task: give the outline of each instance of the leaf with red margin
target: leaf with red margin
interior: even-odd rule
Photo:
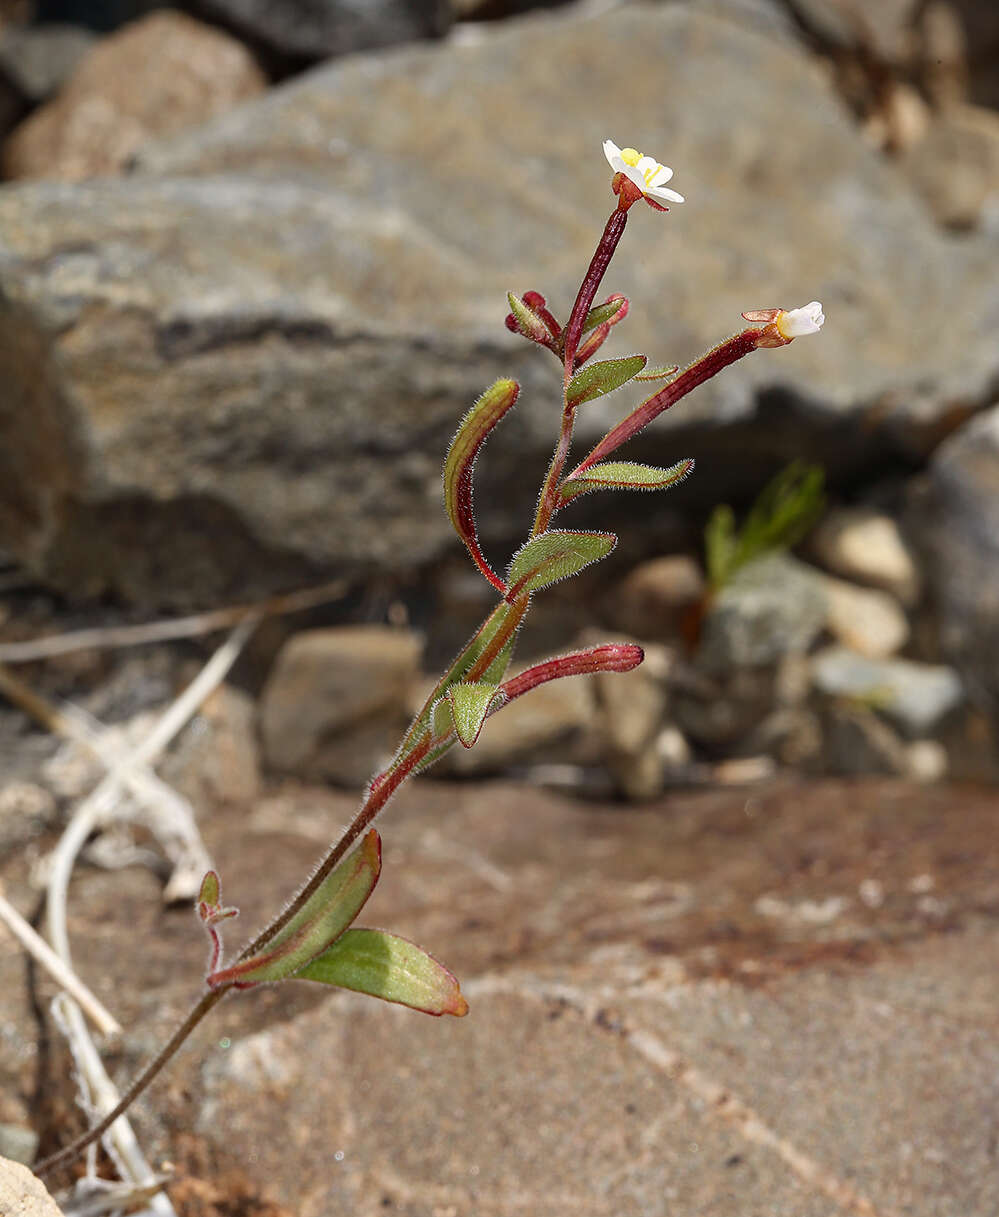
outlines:
[[[455,530],[483,575],[498,590],[505,593],[506,585],[488,564],[479,546],[472,503],[472,478],[474,462],[482,444],[490,432],[514,404],[519,393],[518,382],[508,379],[500,379],[487,389],[464,417],[448,451],[443,474],[445,508]]]
[[[513,556],[508,573],[510,596],[532,592],[577,573],[586,566],[605,557],[615,546],[617,539],[614,533],[565,530],[550,530],[535,537],[519,549]]]
[[[572,408],[611,392],[625,384],[643,370],[647,363],[647,357],[642,354],[602,361],[585,365],[573,375],[566,389],[566,403]]]
[[[377,831],[372,829],[366,835],[360,846],[345,858],[323,881],[302,907],[275,936],[264,944],[258,953],[208,977],[208,983],[213,987],[228,983],[243,987],[258,983],[287,979],[335,942],[357,916],[377,882],[381,867],[381,843]]]
[[[468,1013],[468,1006],[455,977],[440,963],[420,947],[399,936],[380,930],[357,928],[347,930],[334,944],[308,964],[295,977],[364,993],[436,1016],[447,1014],[461,1017]]]
[[[688,458],[671,467],[661,468],[630,462],[610,462],[594,465],[563,483],[559,491],[561,503],[565,503],[589,491],[605,489],[629,489],[647,491],[667,489],[677,484],[689,475],[694,467],[694,459]]]

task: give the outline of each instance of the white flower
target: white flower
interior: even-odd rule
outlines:
[[[615,173],[621,173],[634,183],[647,199],[680,203],[684,202],[683,196],[672,190],[666,189],[665,184],[673,177],[673,170],[661,164],[631,148],[621,149],[610,140],[605,140],[603,146],[605,156]]]
[[[787,311],[781,311],[776,318],[774,323],[782,336],[789,340],[799,336],[817,333],[821,328],[825,320],[821,303],[816,300],[803,307]]]

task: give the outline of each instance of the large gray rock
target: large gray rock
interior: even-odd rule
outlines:
[[[450,23],[452,10],[448,0],[188,0],[187,6],[208,19],[230,27],[252,44],[273,55],[311,62],[350,52],[443,35]]]
[[[501,547],[518,542],[553,434],[555,378],[541,355],[502,329],[506,289],[540,288],[564,317],[612,200],[599,142],[607,135],[643,146],[672,163],[688,203],[667,217],[637,210],[605,289],[629,292],[634,310],[616,350],[646,347],[653,359],[685,361],[739,326],[742,309],[823,299],[829,319],[822,336],[743,361],[673,412],[627,455],[659,461],[694,454],[708,473],[655,503],[643,496],[633,512],[654,535],[683,503],[746,490],[791,450],[853,472],[889,448],[921,453],[961,414],[976,408],[999,361],[992,338],[999,297],[986,243],[950,244],[892,170],[873,156],[800,46],[752,22],[669,5],[618,9],[596,16],[533,17],[439,46],[421,46],[339,61],[142,158],[143,177],[84,186],[24,185],[0,193],[0,380],[8,387],[0,413],[0,540],[47,578],[75,592],[108,590],[140,602],[190,602],[288,584],[326,568],[355,571],[429,561],[453,542],[438,502],[440,458],[461,412],[494,376],[511,373],[526,381],[520,408],[489,447],[482,495],[486,541]],[[590,405],[580,418],[582,440],[594,438],[636,399],[635,393]],[[606,510],[606,496],[593,496],[570,515],[584,521]]]
[[[930,588],[940,620],[944,647],[960,667],[971,692],[994,703],[999,699],[999,518],[999,405],[967,424],[939,449],[930,466],[928,483],[915,508],[915,520],[927,551]]]

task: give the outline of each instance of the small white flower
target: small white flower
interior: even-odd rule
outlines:
[[[803,307],[787,311],[781,311],[775,319],[775,324],[780,334],[788,340],[801,336],[816,333],[820,330],[825,320],[821,303],[816,300]]]
[[[615,173],[622,173],[641,190],[646,199],[657,201],[680,203],[684,202],[684,197],[673,190],[666,189],[665,184],[673,177],[673,170],[661,164],[631,148],[621,149],[610,140],[605,140],[603,146],[605,156]]]

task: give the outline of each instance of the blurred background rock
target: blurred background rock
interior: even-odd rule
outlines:
[[[598,143],[609,135],[665,156],[689,202],[666,220],[637,215],[606,285],[633,298],[618,344],[682,364],[738,326],[742,309],[821,298],[829,320],[820,339],[737,365],[664,417],[628,454],[657,464],[695,456],[696,474],[666,496],[586,497],[565,521],[620,529],[620,549],[597,570],[538,599],[520,647],[524,661],[580,639],[625,635],[646,644],[651,660],[621,705],[609,679],[528,699],[489,724],[478,749],[447,761],[452,774],[515,773],[587,791],[648,799],[672,784],[766,776],[779,769],[995,779],[999,365],[999,18],[992,0],[694,0],[682,4],[535,5],[497,1],[196,0],[169,8],[142,0],[6,0],[0,7],[0,289],[0,541],[6,553],[2,640],[240,602],[337,576],[347,591],[334,605],[267,624],[234,678],[249,708],[231,728],[268,773],[356,786],[385,754],[428,677],[489,608],[489,591],[463,559],[440,506],[440,460],[459,416],[490,379],[512,371],[525,385],[520,404],[479,465],[481,534],[497,562],[521,539],[552,438],[554,380],[541,357],[502,329],[506,290],[540,289],[564,315],[610,202]],[[825,471],[826,508],[807,537],[713,589],[704,571],[704,522],[720,500],[743,514],[769,478],[795,458]],[[190,642],[143,661],[93,653],[48,663],[35,674],[52,691],[100,700],[120,720],[150,707],[198,652]],[[581,443],[596,436],[627,407],[610,397],[580,416]],[[3,749],[36,757],[12,712]],[[371,701],[347,714],[343,672]]]
[[[232,1004],[137,1117],[154,1161],[176,1166],[171,1194],[182,1217],[320,1212],[596,1212],[611,1188],[620,1211],[808,1212],[994,1215],[996,820],[999,615],[999,14],[995,0],[721,0],[543,5],[505,0],[0,0],[0,681],[74,708],[109,753],[134,748],[220,642],[196,621],[185,638],[112,648],[106,631],[334,582],[309,608],[266,617],[232,670],[158,763],[156,775],[187,800],[250,926],[261,923],[299,882],[448,660],[494,603],[441,510],[440,467],[459,417],[497,375],[517,375],[524,392],[476,468],[482,542],[497,567],[523,538],[553,440],[560,378],[542,355],[505,331],[506,291],[540,290],[563,319],[612,202],[600,141],[630,143],[668,161],[688,202],[667,217],[636,211],[605,288],[630,294],[633,310],[611,347],[682,365],[741,326],[742,310],[822,300],[828,320],[820,337],[754,356],[697,390],[626,452],[656,465],[696,457],[696,472],[668,495],[586,496],[564,514],[565,525],[619,530],[610,559],[535,598],[516,662],[617,638],[641,642],[647,661],[633,672],[549,684],[488,721],[475,750],[455,749],[392,821],[375,914],[446,958],[471,993],[476,1014],[455,1032],[301,991]],[[169,863],[129,794],[88,843],[73,883],[71,928],[81,969],[128,1029],[110,1056],[119,1076],[135,1071],[186,1011],[204,954],[185,907],[170,907]],[[28,911],[45,885],[45,854],[107,766],[0,699],[0,876],[13,903]],[[70,1061],[38,1027],[43,1003],[17,949],[0,952],[0,1156],[34,1161],[81,1127]],[[793,466],[804,493],[791,529],[767,535],[768,489]],[[579,442],[595,439],[635,400],[625,392],[585,407]],[[23,643],[93,629],[92,643],[24,662]],[[767,536],[743,562],[718,565],[719,540]]]

